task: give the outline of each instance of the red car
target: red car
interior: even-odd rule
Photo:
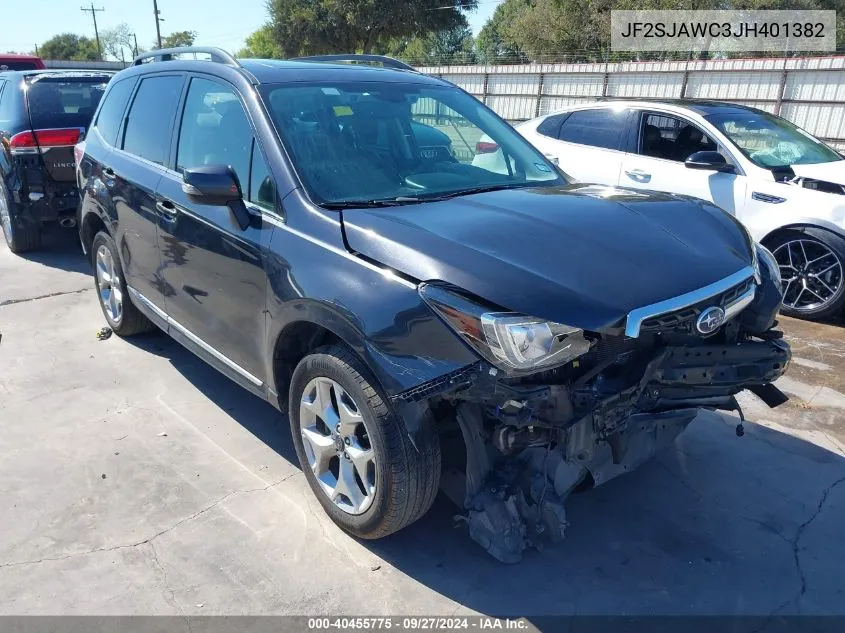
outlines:
[[[41,58],[33,55],[0,54],[0,72],[10,70],[33,70],[44,69],[45,66]]]

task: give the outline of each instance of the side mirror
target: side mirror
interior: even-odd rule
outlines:
[[[735,173],[735,166],[728,163],[723,155],[716,151],[700,151],[694,153],[687,158],[685,162],[685,166],[691,169],[716,171],[726,173]]]
[[[204,165],[184,169],[182,189],[192,203],[216,206],[228,206],[241,230],[245,230],[250,224],[250,216],[243,202],[240,184],[236,173],[228,165]]]

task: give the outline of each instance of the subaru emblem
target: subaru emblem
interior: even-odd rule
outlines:
[[[703,335],[709,335],[714,333],[726,320],[724,311],[721,307],[715,306],[704,309],[697,320],[696,325],[697,330]]]

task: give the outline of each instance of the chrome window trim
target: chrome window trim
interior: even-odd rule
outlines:
[[[752,266],[747,266],[733,274],[709,285],[676,297],[635,309],[629,312],[626,320],[625,335],[632,338],[638,337],[642,323],[647,319],[693,305],[713,296],[724,292],[743,281],[754,276],[754,270]],[[746,299],[747,293],[730,306]],[[731,313],[735,315],[745,305]],[[753,301],[753,293],[748,302]]]
[[[225,365],[243,377],[257,387],[263,387],[263,382],[213,347],[197,336],[178,322],[173,319],[146,297],[131,286],[126,286],[131,296],[136,299],[166,322],[168,326],[173,327],[183,335],[206,352]]]

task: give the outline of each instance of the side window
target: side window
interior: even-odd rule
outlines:
[[[94,125],[107,143],[111,145],[115,144],[125,110],[135,84],[135,78],[129,78],[117,82],[111,86],[106,95]]]
[[[246,192],[248,183],[251,146],[253,136],[246,114],[238,97],[232,88],[218,82],[195,77],[191,82],[185,104],[179,136],[176,165],[178,171],[194,166],[220,164],[232,166],[240,182],[242,191]]]
[[[653,113],[645,113],[642,118],[642,124],[640,134],[639,153],[646,156],[683,162],[694,152],[707,150],[714,151],[718,149],[716,143],[705,134],[695,125],[679,118],[663,114]]]
[[[170,137],[171,125],[177,108],[183,81],[182,76],[155,76],[142,79],[129,111],[123,143],[123,150],[164,166],[167,149],[170,145]]]
[[[564,114],[553,115],[546,118],[539,124],[536,130],[538,133],[551,138],[558,139],[563,121],[564,121],[570,113],[562,113]]]
[[[13,116],[14,106],[13,102],[16,96],[16,91],[12,83],[7,81],[0,81],[0,122],[7,123],[11,122]]]
[[[276,193],[275,184],[262,154],[257,143],[253,143],[248,200],[257,205],[267,209],[274,209]]]
[[[624,110],[618,110],[606,108],[575,111],[571,113],[561,126],[559,138],[564,141],[609,149],[618,149],[625,130],[628,112]]]

